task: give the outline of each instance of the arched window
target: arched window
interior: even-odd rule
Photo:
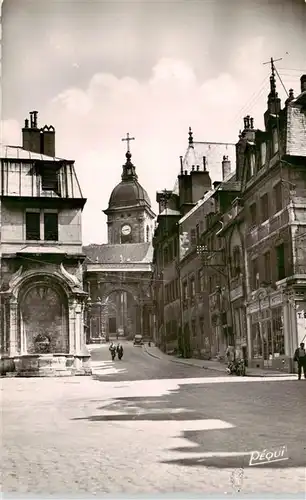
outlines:
[[[148,225],[146,227],[146,242],[149,242],[150,240],[150,229]]]

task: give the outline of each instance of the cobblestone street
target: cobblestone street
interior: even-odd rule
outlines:
[[[123,361],[110,362],[107,347],[98,348],[92,352],[94,377],[65,378],[1,379],[3,460],[3,493],[63,494],[90,493],[137,493],[173,492],[232,493],[239,490],[244,493],[305,493],[305,433],[306,381],[289,380],[265,381],[255,378],[250,379],[228,378],[211,371],[174,363],[166,359],[157,360],[147,355],[142,348],[126,344]],[[287,446],[289,460],[249,468],[250,451],[272,449],[278,446]]]

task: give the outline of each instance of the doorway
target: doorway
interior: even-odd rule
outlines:
[[[117,326],[116,317],[109,317],[109,330],[108,330],[110,334],[115,334],[117,331]]]

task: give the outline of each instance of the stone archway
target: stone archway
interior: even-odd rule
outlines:
[[[62,287],[55,280],[49,279],[43,279],[39,281],[34,280],[24,285],[20,290],[18,304],[18,319],[20,346],[21,353],[25,354],[60,353],[69,353],[69,330],[68,307],[68,298]]]
[[[134,295],[128,290],[118,288],[109,292],[107,296],[102,299],[102,304],[104,304],[102,312],[102,330],[104,334],[113,336],[118,334],[131,339],[139,330],[140,314],[138,305]]]

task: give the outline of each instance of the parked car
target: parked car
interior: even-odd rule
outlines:
[[[142,346],[144,344],[142,335],[135,335],[133,343],[134,346]]]

